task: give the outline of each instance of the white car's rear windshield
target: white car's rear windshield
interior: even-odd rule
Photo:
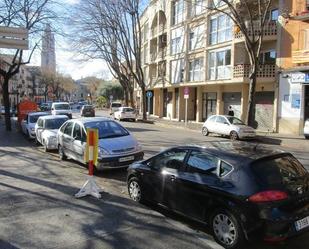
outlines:
[[[68,104],[55,104],[54,107],[55,110],[70,110],[70,105]]]

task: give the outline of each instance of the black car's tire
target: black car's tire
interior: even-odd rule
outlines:
[[[239,249],[243,248],[246,243],[246,240],[241,226],[238,217],[232,213],[224,209],[217,209],[213,214],[210,219],[210,225],[215,241],[227,249]]]
[[[209,132],[207,128],[205,126],[204,128],[203,126],[202,131],[203,136],[208,136],[209,134]]]
[[[230,134],[230,139],[234,141],[239,139],[239,137],[236,131],[231,131]]]
[[[58,145],[58,152],[60,160],[66,160],[67,158],[63,149],[61,145]]]
[[[305,139],[309,139],[309,135],[305,135]]]
[[[128,192],[131,199],[135,201],[140,203],[143,202],[143,194],[139,180],[135,177],[131,177],[128,182]]]

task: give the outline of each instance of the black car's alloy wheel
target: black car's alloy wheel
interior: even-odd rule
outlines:
[[[237,249],[241,248],[244,244],[245,239],[240,225],[237,219],[233,214],[228,212],[224,210],[219,210],[212,216],[211,221],[211,226],[215,240],[221,245],[225,248],[230,249]]]
[[[202,128],[202,133],[204,136],[208,136],[209,132],[207,128],[205,127]]]
[[[66,160],[67,158],[61,145],[58,146],[58,151],[60,160]]]
[[[136,177],[131,177],[128,184],[128,189],[129,195],[131,199],[137,202],[141,202],[142,200],[142,192],[139,181]]]

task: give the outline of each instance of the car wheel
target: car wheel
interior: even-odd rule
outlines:
[[[66,160],[67,158],[64,151],[62,146],[60,144],[58,147],[58,152],[60,160]]]
[[[39,141],[38,140],[36,136],[35,139],[35,143],[36,145],[40,145]]]
[[[230,139],[234,141],[239,139],[238,135],[236,131],[231,131],[230,134]]]
[[[128,186],[128,192],[131,199],[135,201],[140,203],[143,200],[142,191],[139,180],[135,177],[133,177],[129,179]]]
[[[211,218],[211,219],[210,223],[214,238],[216,242],[223,246],[224,248],[231,249],[236,249],[243,248],[245,241],[244,233],[243,232],[240,223],[239,223],[237,218],[231,213],[223,209],[221,210],[215,211],[215,212]]]
[[[305,135],[305,139],[309,139],[309,135]]]
[[[209,132],[207,128],[205,126],[204,128],[203,126],[202,131],[203,136],[208,136],[209,134]]]

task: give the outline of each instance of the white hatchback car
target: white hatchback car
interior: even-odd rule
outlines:
[[[214,133],[222,135],[231,136],[229,137],[233,140],[249,138],[253,138],[257,135],[256,134],[255,130],[251,127],[244,124],[241,120],[237,118],[232,116],[222,115],[213,115],[208,118],[205,122],[202,129],[202,133],[205,137],[206,136],[210,133]]]
[[[36,137],[35,134],[35,127],[36,123],[39,118],[39,117],[49,115],[49,113],[45,112],[31,112],[30,114],[29,112],[21,122],[21,129],[24,134],[30,139],[34,139]]]
[[[44,146],[44,150],[46,151],[56,149],[58,148],[57,143],[57,134],[58,130],[62,125],[65,122],[69,119],[68,116],[64,115],[47,115],[49,116],[44,116],[39,118],[35,126],[36,142],[41,144]]]
[[[72,116],[72,111],[70,106],[68,102],[53,102],[51,108],[51,114],[54,115],[67,115],[71,120]]]
[[[114,113],[114,118],[120,121],[123,120],[129,120],[136,121],[137,117],[137,113],[134,108],[128,107],[121,107],[116,111]]]

